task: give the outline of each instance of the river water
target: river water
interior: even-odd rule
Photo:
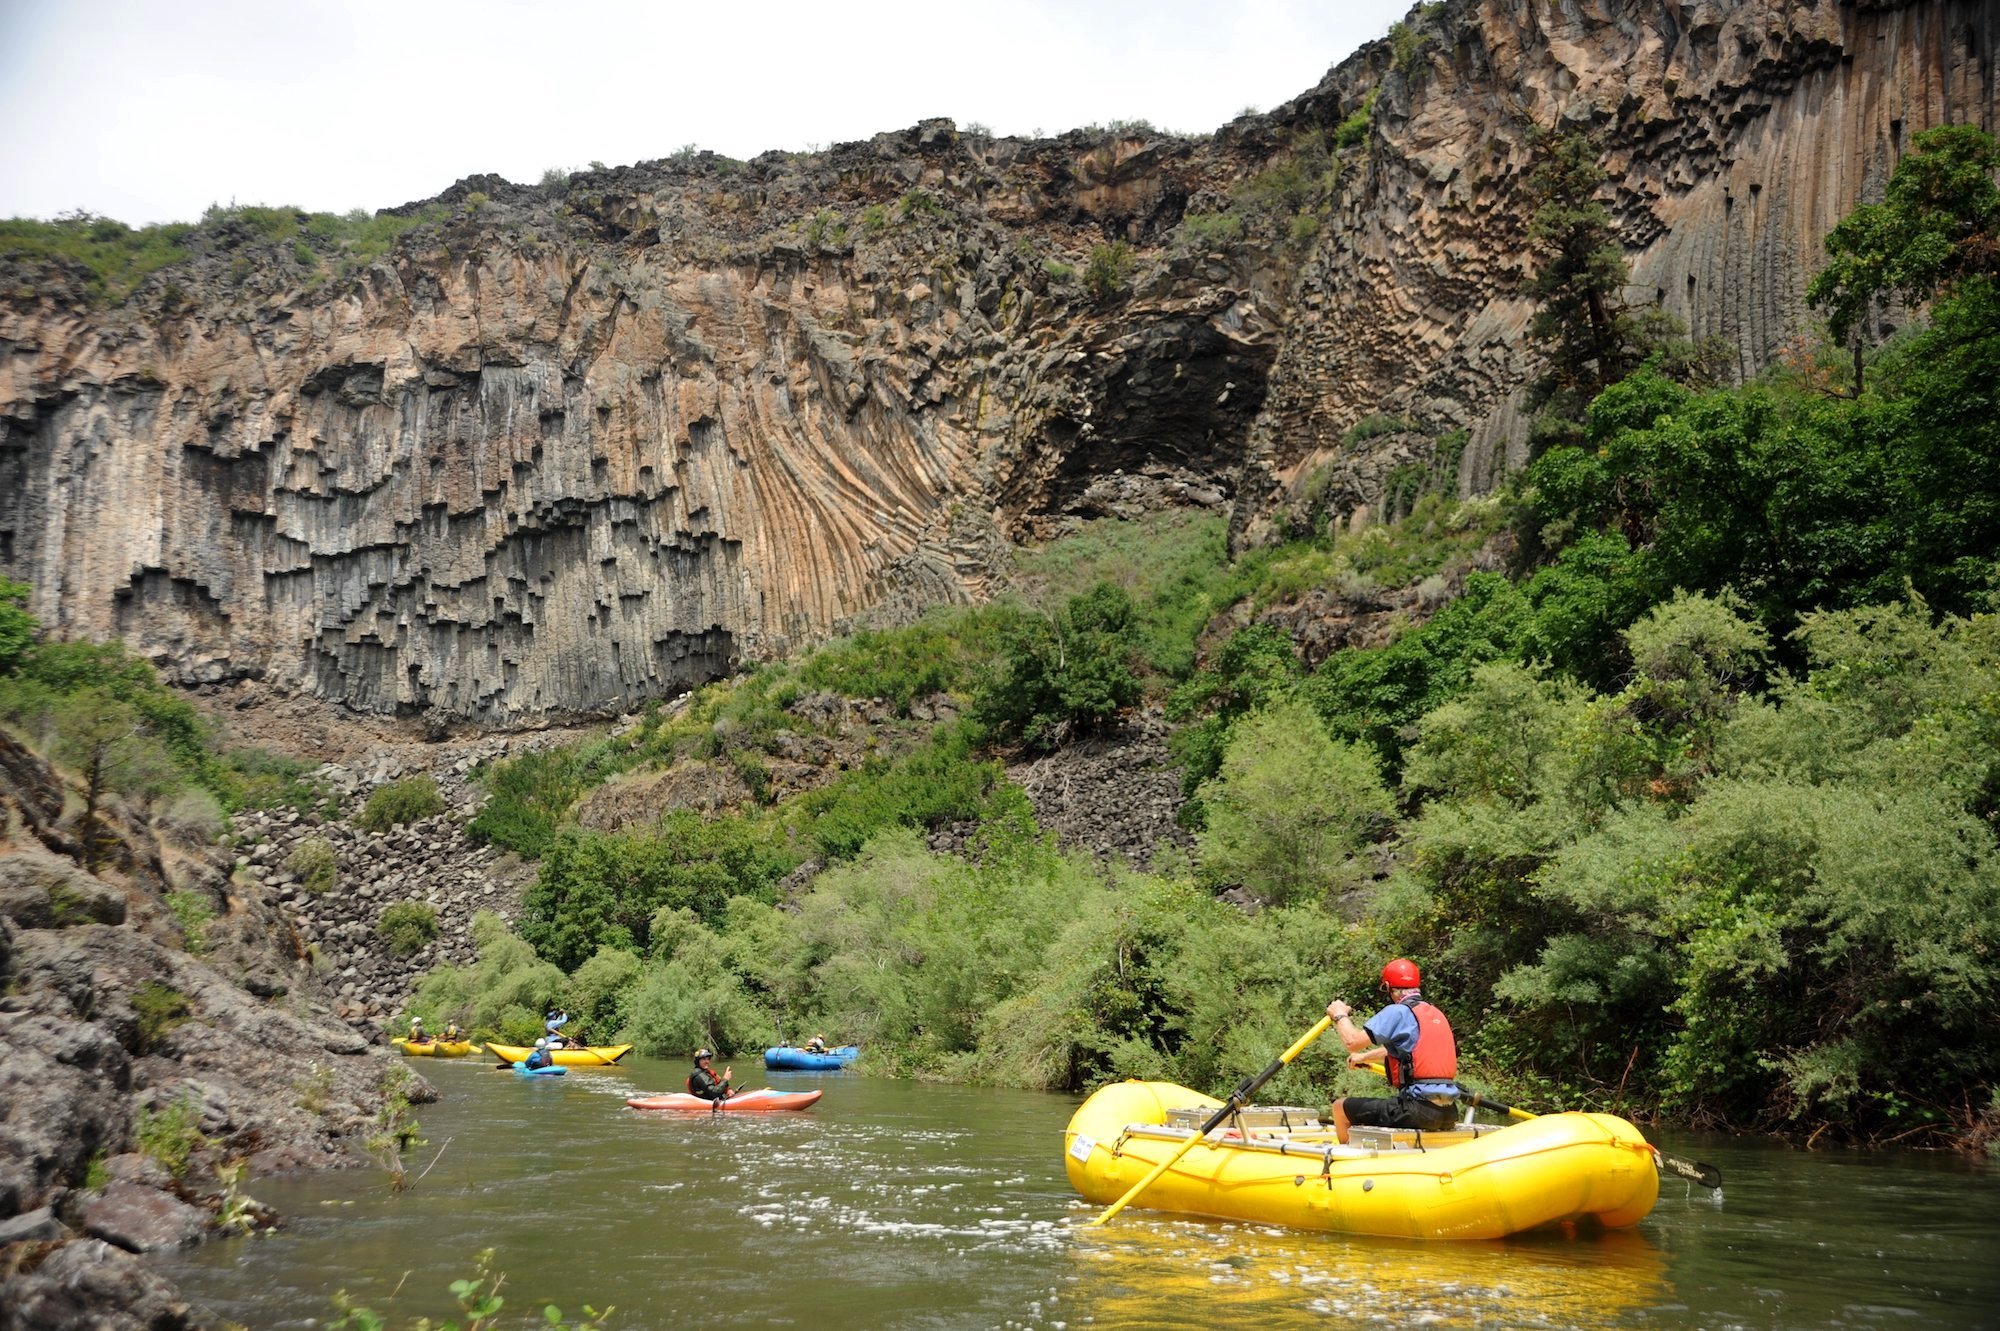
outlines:
[[[1129,1210],[1104,1231],[1076,1227],[1094,1213],[1067,1186],[1060,1133],[1077,1101],[1053,1095],[870,1079],[852,1074],[757,1074],[738,1081],[827,1092],[811,1111],[749,1115],[642,1114],[624,1107],[625,1095],[676,1088],[686,1068],[647,1060],[550,1079],[523,1080],[471,1059],[424,1066],[444,1098],[419,1110],[428,1147],[412,1154],[428,1175],[400,1197],[372,1170],[253,1181],[250,1191],[288,1217],[278,1234],[214,1243],[164,1263],[185,1292],[215,1318],[262,1329],[322,1325],[336,1289],[389,1316],[391,1328],[456,1311],[446,1288],[491,1247],[513,1309],[617,1305],[612,1328],[743,1327],[867,1328],[1454,1327],[1755,1329],[2000,1326],[2000,1172],[1948,1157],[1802,1152],[1724,1139],[1667,1138],[1662,1145],[1721,1166],[1723,1199],[1670,1179],[1652,1216],[1633,1232],[1451,1244],[1352,1239]]]

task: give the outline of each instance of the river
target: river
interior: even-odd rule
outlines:
[[[2000,1171],[1943,1156],[1795,1151],[1764,1143],[1670,1136],[1661,1144],[1721,1166],[1723,1198],[1668,1180],[1655,1213],[1634,1232],[1453,1244],[1361,1240],[1129,1211],[1103,1231],[1076,1228],[1095,1211],[1073,1195],[1063,1173],[1061,1131],[1077,1101],[1063,1096],[829,1075],[758,1073],[739,1081],[827,1091],[811,1111],[754,1115],[637,1114],[623,1097],[677,1086],[683,1066],[648,1061],[529,1082],[471,1059],[425,1066],[444,1098],[419,1110],[428,1147],[413,1153],[422,1181],[398,1197],[373,1170],[254,1180],[249,1191],[288,1217],[282,1232],[213,1243],[162,1264],[212,1317],[260,1329],[322,1325],[337,1289],[389,1316],[391,1329],[456,1310],[446,1288],[491,1247],[514,1309],[616,1304],[610,1327],[1005,1328],[1309,1327],[1762,1328],[1972,1327],[2000,1325]]]

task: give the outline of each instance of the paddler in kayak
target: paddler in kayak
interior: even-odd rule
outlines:
[[[551,1066],[553,1061],[548,1040],[544,1038],[538,1038],[534,1049],[524,1061],[524,1066],[532,1071]]]
[[[726,1068],[719,1079],[711,1069],[712,1051],[704,1047],[697,1050],[694,1055],[694,1068],[686,1082],[688,1093],[706,1100],[717,1102],[729,1099],[734,1094],[730,1085],[733,1074],[733,1066]]]
[[[1385,965],[1381,975],[1392,1001],[1361,1026],[1353,1023],[1351,1006],[1337,998],[1328,1005],[1327,1012],[1349,1052],[1350,1067],[1381,1063],[1396,1094],[1391,1097],[1345,1097],[1333,1102],[1329,1111],[1340,1143],[1348,1143],[1350,1125],[1433,1131],[1449,1130],[1456,1120],[1456,1103],[1462,1092],[1456,1081],[1455,1037],[1443,1012],[1421,997],[1419,968],[1408,959],[1396,958]]]

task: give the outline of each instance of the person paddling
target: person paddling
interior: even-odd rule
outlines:
[[[726,1101],[734,1093],[731,1089],[733,1067],[727,1067],[718,1079],[711,1067],[712,1051],[704,1047],[697,1050],[694,1055],[694,1069],[687,1079],[687,1090],[689,1094],[714,1102]]]
[[[423,1024],[420,1017],[413,1016],[410,1021],[410,1029],[405,1043],[413,1045],[422,1045],[431,1043],[431,1037],[424,1031]]]
[[[1352,1007],[1337,998],[1326,1009],[1349,1052],[1349,1065],[1358,1068],[1371,1063],[1384,1064],[1389,1083],[1398,1092],[1392,1097],[1344,1097],[1333,1102],[1329,1110],[1340,1143],[1348,1143],[1350,1126],[1372,1126],[1440,1132],[1454,1126],[1457,1101],[1462,1092],[1455,1079],[1457,1070],[1455,1037],[1443,1012],[1420,996],[1421,972],[1413,962],[1398,957],[1385,965],[1380,976],[1390,995],[1390,1003],[1359,1027],[1352,1021]]]
[[[566,1037],[561,1033],[561,1029],[570,1019],[566,1009],[554,1008],[547,1012],[545,1018],[545,1038],[552,1047],[561,1048],[568,1042]]]
[[[818,1054],[824,1054],[828,1049],[823,1035],[816,1034],[806,1042],[804,1047],[807,1052]]]
[[[553,1061],[549,1043],[545,1036],[536,1040],[535,1048],[524,1061],[524,1066],[531,1070],[537,1070],[551,1066]]]

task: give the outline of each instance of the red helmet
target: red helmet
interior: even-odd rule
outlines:
[[[1418,967],[1412,962],[1403,958],[1397,958],[1386,964],[1381,973],[1382,984],[1390,988],[1414,989],[1420,987],[1420,973]]]

